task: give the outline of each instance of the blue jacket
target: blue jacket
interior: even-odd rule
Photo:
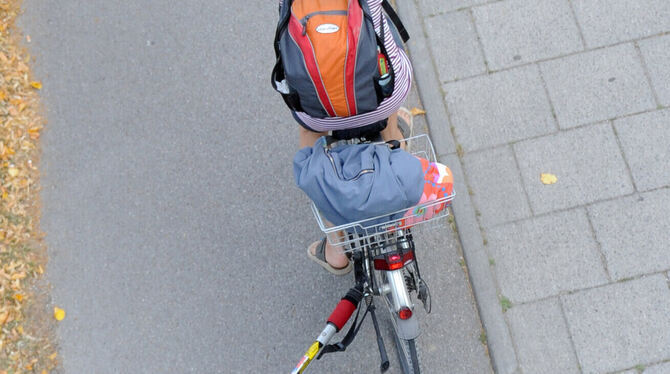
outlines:
[[[384,215],[388,215],[371,223],[375,224],[402,217],[404,211],[393,216],[388,214],[416,205],[420,201],[424,183],[421,163],[417,158],[400,149],[391,150],[387,145],[360,144],[356,145],[342,145],[329,150],[325,147],[326,141],[322,136],[312,148],[306,147],[297,152],[293,160],[295,183],[312,199],[324,218],[337,226],[347,223]]]

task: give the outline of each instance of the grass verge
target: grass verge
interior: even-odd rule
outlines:
[[[39,229],[38,160],[38,141],[45,122],[40,115],[38,93],[42,84],[33,80],[29,69],[30,57],[21,45],[20,34],[15,27],[15,22],[20,10],[20,1],[0,0],[0,374],[36,373],[45,374],[58,365],[52,335],[54,320],[46,311],[47,290],[41,280],[46,262],[45,251]]]

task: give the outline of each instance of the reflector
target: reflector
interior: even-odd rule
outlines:
[[[399,318],[403,320],[406,320],[412,317],[412,310],[409,308],[405,307],[401,309],[400,309],[398,313]]]

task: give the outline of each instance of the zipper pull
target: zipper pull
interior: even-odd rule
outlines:
[[[308,14],[307,16],[303,18],[300,22],[302,24],[303,28],[302,32],[302,36],[305,36],[306,34],[307,23],[310,17]]]

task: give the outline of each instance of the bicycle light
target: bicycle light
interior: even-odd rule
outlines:
[[[397,270],[402,268],[409,263],[414,259],[414,252],[410,249],[402,251],[397,251],[385,254],[382,254],[374,257],[374,268],[377,270],[383,270],[388,271]]]

